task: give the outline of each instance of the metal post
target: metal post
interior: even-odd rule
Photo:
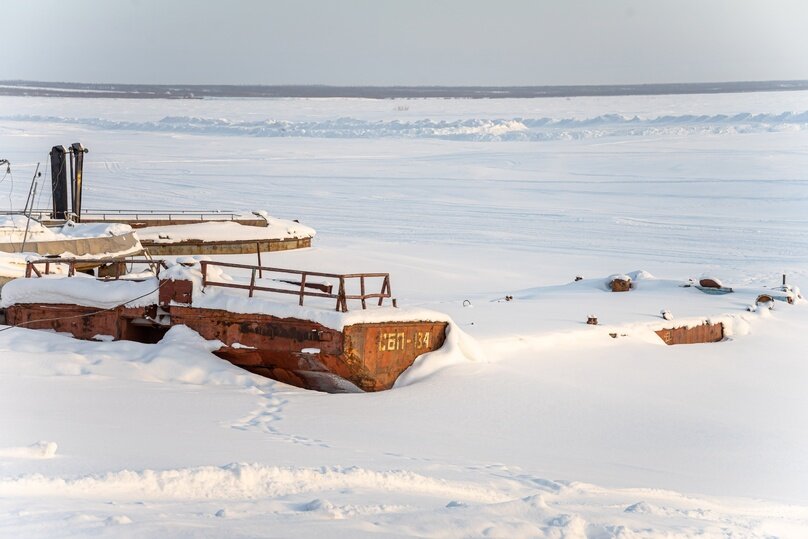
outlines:
[[[336,310],[338,311],[347,312],[347,307],[345,297],[345,293],[344,278],[340,276],[339,283],[339,287],[337,299],[337,303]]]
[[[300,286],[300,291],[299,306],[303,306],[304,301],[305,287],[307,274],[304,271],[302,274]]]
[[[253,268],[251,274],[251,278],[249,290],[249,297],[253,297],[255,283],[256,275],[256,270],[257,269]]]
[[[37,163],[37,166],[35,170],[28,196],[24,210],[25,214],[27,210],[27,219],[26,226],[20,252],[24,252],[30,225],[31,217],[33,210],[34,201],[36,200],[36,193],[37,179],[40,175],[38,171],[41,163]],[[30,202],[30,208],[28,207]]]
[[[53,213],[52,217],[57,220],[66,219],[68,204],[67,200],[68,194],[66,163],[66,157],[67,149],[62,145],[53,147],[50,153],[51,163],[52,185]]]
[[[385,293],[391,295],[390,285],[389,278],[389,274],[384,277],[382,288],[381,295],[378,302],[378,306],[382,306]]]
[[[71,161],[72,183],[72,209],[76,222],[80,222],[81,218],[82,186],[83,172],[83,162],[84,154],[89,151],[80,143],[76,142],[71,145]],[[72,167],[75,162],[75,169]]]

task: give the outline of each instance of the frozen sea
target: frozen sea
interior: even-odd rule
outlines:
[[[389,270],[398,302],[443,311],[484,350],[484,362],[458,354],[423,369],[411,384],[380,394],[327,395],[308,392],[246,374],[216,359],[194,335],[175,330],[159,345],[78,342],[59,335],[16,329],[0,333],[0,535],[19,537],[89,536],[264,537],[300,536],[497,537],[800,537],[808,535],[808,379],[805,301],[754,314],[746,310],[756,291],[779,284],[783,274],[796,286],[808,282],[808,92],[791,92],[523,99],[216,99],[190,100],[0,97],[0,157],[10,159],[13,172],[0,182],[0,208],[22,208],[34,168],[54,145],[81,141],[91,152],[86,156],[84,208],[265,210],[278,217],[296,219],[318,230],[313,249],[270,256],[272,265],[341,272]],[[731,339],[719,344],[667,347],[647,336],[665,307],[689,324],[703,316],[726,321]],[[719,277],[740,292],[720,299],[684,294],[678,284],[705,274]],[[648,284],[620,300],[597,288],[609,275],[642,270]],[[583,323],[592,312],[626,338],[613,339]],[[578,274],[587,288],[569,287]]]

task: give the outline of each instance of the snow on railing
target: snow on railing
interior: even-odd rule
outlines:
[[[126,274],[125,265],[142,264],[148,265],[150,270],[155,276],[159,276],[160,270],[168,268],[165,261],[160,259],[134,258],[129,259],[119,258],[85,260],[69,258],[46,258],[42,259],[30,260],[26,263],[25,277],[30,278],[34,276],[39,277],[51,274],[51,266],[66,264],[68,268],[67,277],[75,276],[77,264],[94,267],[106,268],[106,271],[100,271],[105,275],[99,275],[99,278],[117,280]],[[36,266],[44,266],[42,271]]]
[[[336,311],[348,312],[347,300],[360,300],[363,309],[367,309],[367,300],[378,299],[378,306],[382,306],[384,299],[391,298],[390,278],[388,273],[373,273],[337,274],[249,265],[208,261],[200,261],[203,281],[202,286],[214,286],[247,290],[249,297],[253,297],[255,291],[283,294],[297,295],[299,299],[299,305],[303,305],[305,297],[315,297],[336,299]],[[250,270],[251,275],[249,284],[244,284],[233,282],[212,281],[208,279],[209,274],[208,270],[209,266]],[[280,274],[284,276],[297,276],[297,280],[280,278],[273,279],[279,286],[263,286],[256,283],[256,278],[263,279],[263,272]],[[379,293],[367,293],[366,286],[369,279],[382,279]],[[332,293],[332,284],[309,281],[312,277],[338,280],[339,284],[337,293]],[[345,285],[350,282],[357,282],[360,290],[359,294],[348,294]],[[279,288],[280,283],[292,284],[297,289],[289,289]],[[396,307],[396,300],[392,298],[392,305]],[[307,290],[312,288],[320,291]]]

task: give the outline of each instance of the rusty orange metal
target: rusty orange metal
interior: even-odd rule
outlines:
[[[699,280],[699,285],[705,288],[711,288],[718,289],[722,288],[722,285],[713,279],[709,278],[703,278]]]
[[[394,322],[348,325],[340,332],[312,321],[290,318],[280,318],[263,314],[245,314],[213,309],[204,309],[172,305],[170,309],[172,324],[184,324],[209,340],[220,340],[226,345],[214,353],[240,367],[296,386],[330,392],[344,391],[352,385],[364,391],[377,391],[391,388],[400,374],[410,366],[419,355],[439,349],[445,341],[446,322]]]
[[[692,327],[681,327],[657,330],[656,333],[667,345],[709,343],[722,341],[724,338],[724,328],[722,323],[714,323],[706,322],[700,325]]]
[[[311,247],[312,237],[307,237],[295,238],[251,240],[235,240],[215,241],[189,240],[170,242],[159,242],[151,240],[141,240],[141,245],[153,256],[202,255],[251,254],[266,252],[273,252],[307,248]]]
[[[47,329],[63,333],[69,333],[79,339],[92,340],[99,336],[110,337],[115,340],[130,340],[147,343],[158,342],[169,328],[156,323],[157,305],[135,308],[119,307],[107,309],[68,304],[17,304],[6,308],[6,324],[13,326],[20,326],[32,329]]]
[[[189,304],[192,302],[193,282],[186,280],[175,280],[165,279],[160,281],[160,286],[158,294],[158,298],[159,304],[165,306],[173,301],[180,304]]]
[[[69,333],[77,338],[90,340],[100,336],[144,342],[157,342],[172,325],[185,325],[206,339],[222,341],[223,346],[214,353],[240,367],[300,387],[332,392],[356,390],[377,391],[391,388],[399,376],[422,354],[439,349],[445,342],[447,323],[431,321],[397,321],[351,324],[339,331],[310,320],[277,317],[258,313],[247,314],[192,306],[193,284],[190,280],[160,279],[157,304],[138,308],[116,307],[105,309],[69,304],[17,304],[6,308],[7,324]],[[202,261],[203,285],[245,289],[252,296],[255,290],[294,295],[300,304],[309,296],[335,299],[337,311],[348,311],[348,300],[359,302],[362,309],[368,308],[368,299],[379,305],[391,296],[389,273],[333,274]],[[208,281],[206,269],[209,264],[252,270],[250,285]],[[287,277],[281,282],[299,287],[293,290],[256,286],[255,277],[259,271],[275,272]],[[43,264],[45,275],[56,261],[48,260],[28,263],[27,276],[44,274],[37,267]],[[339,290],[333,294],[330,284],[307,280],[313,277],[337,278]],[[346,292],[346,283],[350,279],[359,284],[359,294]],[[379,291],[367,290],[366,281],[374,279],[381,285]],[[110,263],[113,279],[121,276],[116,261],[104,261]],[[155,275],[166,265],[161,261],[150,261]],[[75,273],[73,261],[69,261],[69,276]]]
[[[371,323],[350,325],[339,331],[308,320],[275,317],[263,314],[245,314],[213,309],[204,309],[174,304],[169,307],[170,325],[157,322],[157,305],[135,308],[118,307],[111,309],[59,304],[16,304],[5,309],[8,325],[68,333],[79,339],[91,340],[101,336],[150,343],[158,342],[171,325],[184,324],[209,340],[218,339],[225,344],[215,354],[242,368],[277,380],[304,388],[330,392],[340,392],[358,388],[364,391],[376,391],[390,389],[400,374],[410,366],[419,355],[439,349],[444,344],[447,323],[428,321]],[[181,297],[187,281],[168,281],[161,289],[161,295],[169,283],[177,284]],[[172,296],[178,291],[167,288]]]
[[[631,287],[631,279],[626,279],[616,278],[611,281],[610,285],[612,292],[626,292],[630,291]]]

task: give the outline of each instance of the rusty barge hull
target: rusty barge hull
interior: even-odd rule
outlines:
[[[148,343],[158,342],[168,329],[154,324],[157,313],[157,305],[136,308],[118,307],[111,309],[76,305],[58,304],[20,304],[6,307],[6,323],[13,326],[21,326],[31,329],[42,329],[51,330],[61,333],[69,333],[77,338],[85,340],[94,340],[100,337],[108,337],[114,340],[129,340]]]
[[[220,340],[224,345],[215,354],[239,367],[295,386],[329,392],[341,392],[354,390],[375,391],[390,389],[400,374],[410,366],[419,355],[439,349],[444,344],[447,322],[421,321],[350,324],[339,331],[312,321],[292,318],[280,318],[264,314],[244,314],[227,311],[173,305],[167,308],[170,323],[157,323],[157,305],[135,308],[120,307],[110,310],[75,305],[53,304],[18,304],[6,308],[7,323],[35,329],[46,329],[69,333],[78,339],[93,340],[100,336],[151,343],[158,342],[171,326],[183,324],[199,333],[203,338]]]
[[[141,245],[153,256],[205,255],[256,254],[254,253],[284,251],[311,247],[311,237],[296,238],[247,240],[210,241],[198,240],[189,240],[173,242],[159,242],[148,240],[141,240]]]

